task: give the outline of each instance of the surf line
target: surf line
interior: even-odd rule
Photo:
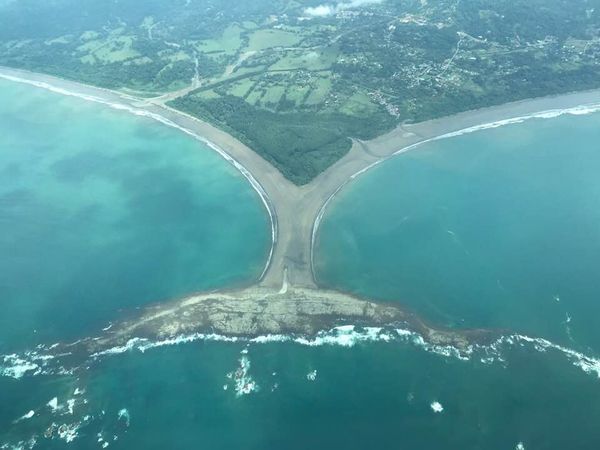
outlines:
[[[116,110],[128,112],[139,117],[146,117],[178,130],[186,134],[209,147],[223,158],[242,174],[257,193],[268,214],[271,225],[271,245],[266,263],[260,276],[258,282],[262,281],[270,266],[277,241],[278,228],[275,210],[269,197],[264,188],[248,169],[215,143],[187,128],[182,126],[159,114],[126,104],[109,101],[97,96],[75,92],[53,85],[45,81],[37,81],[5,74],[0,72],[0,78],[10,81],[29,85],[50,91],[61,95],[75,97],[87,101],[104,105]],[[89,88],[106,92],[128,100],[140,101],[140,99],[106,89],[83,85]],[[197,120],[197,119],[169,108],[169,111]]]
[[[342,325],[310,335],[286,334],[267,334],[254,337],[232,336],[214,333],[200,333],[184,334],[156,341],[138,337],[131,338],[126,343],[86,355],[87,363],[68,368],[61,365],[60,357],[72,355],[68,353],[54,355],[39,352],[52,350],[55,345],[49,347],[39,346],[36,350],[18,354],[0,355],[0,377],[19,379],[26,375],[31,376],[56,374],[63,375],[75,375],[77,370],[89,368],[88,363],[96,360],[101,357],[112,356],[134,351],[144,352],[158,348],[187,344],[198,341],[255,344],[291,343],[309,347],[334,346],[350,348],[363,343],[385,343],[398,342],[412,345],[425,351],[446,358],[454,358],[461,361],[471,361],[478,360],[484,364],[490,364],[496,361],[505,361],[503,347],[529,346],[539,354],[554,350],[565,357],[567,361],[587,374],[596,376],[600,380],[600,359],[560,345],[546,339],[517,334],[510,334],[503,336],[488,344],[471,344],[466,348],[458,348],[452,345],[435,344],[427,342],[420,333],[406,329],[391,327],[365,327],[354,325]],[[52,367],[52,362],[58,363],[58,367]]]
[[[315,280],[314,263],[314,258],[316,239],[319,228],[326,209],[333,199],[345,186],[361,175],[365,173],[381,163],[397,156],[408,152],[428,143],[441,140],[514,124],[519,124],[532,119],[550,119],[559,117],[565,115],[585,115],[600,112],[600,103],[590,103],[576,106],[569,108],[544,110],[526,115],[495,121],[485,123],[442,134],[438,136],[431,137],[399,149],[391,154],[378,160],[356,172],[349,177],[341,184],[337,188],[327,199],[321,207],[317,215],[313,224],[311,236],[311,258],[310,262],[312,275]]]

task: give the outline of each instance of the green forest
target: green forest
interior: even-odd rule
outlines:
[[[210,122],[231,133],[269,161],[294,183],[306,184],[348,152],[353,139],[370,139],[402,123],[416,122],[516,100],[600,87],[600,0],[429,0],[337,2],[323,4],[314,0],[260,0],[236,3],[234,8],[226,0],[125,0],[114,2],[92,0],[0,1],[0,65],[41,72],[120,91],[159,104],[166,104]]]

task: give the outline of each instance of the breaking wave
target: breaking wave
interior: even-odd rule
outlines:
[[[516,334],[504,336],[487,345],[471,345],[465,348],[459,348],[448,345],[437,345],[427,342],[422,335],[412,331],[396,328],[368,327],[360,327],[353,325],[343,325],[311,336],[272,334],[249,338],[212,334],[196,333],[155,341],[142,338],[132,338],[123,345],[110,348],[90,355],[90,360],[132,352],[145,352],[157,348],[187,344],[198,341],[255,344],[290,343],[309,347],[334,346],[349,348],[366,343],[400,343],[414,346],[427,352],[444,357],[465,361],[478,361],[484,364],[505,363],[506,350],[515,346],[526,347],[541,353],[554,352],[560,354],[576,367],[588,374],[596,375],[600,380],[600,359],[554,343],[545,339]],[[77,368],[66,368],[60,365],[61,355],[50,355],[51,347],[45,348],[41,346],[35,351],[0,356],[0,376],[15,378],[45,374],[73,374]]]
[[[473,345],[465,349],[430,344],[419,334],[408,330],[396,328],[364,327],[345,325],[310,336],[300,336],[277,334],[248,338],[198,333],[156,341],[139,338],[133,338],[124,345],[111,348],[91,355],[92,360],[132,352],[145,352],[152,349],[201,341],[213,341],[245,344],[238,361],[237,368],[226,374],[223,390],[231,390],[236,399],[262,390],[250,372],[251,366],[248,350],[254,345],[275,345],[282,343],[312,347],[333,346],[348,348],[367,343],[411,345],[425,351],[442,357],[484,364],[507,363],[504,357],[508,349],[518,346],[540,353],[555,352],[564,357],[574,366],[600,379],[600,360],[541,338],[537,338],[516,334],[501,337],[489,345]],[[108,413],[87,401],[85,387],[77,385],[72,391],[72,395],[54,396],[46,403],[16,418],[14,423],[34,421],[46,431],[36,433],[28,439],[12,443],[0,443],[0,449],[32,449],[40,443],[39,439],[60,440],[70,443],[82,435],[93,436],[89,427],[100,427],[95,437],[100,448],[108,448],[129,426],[131,418],[127,408]],[[39,346],[36,351],[0,356],[0,375],[15,378],[44,374],[73,373],[55,364],[61,357],[47,354],[56,346],[43,347]],[[434,413],[442,413],[445,407],[435,398],[430,406]],[[317,379],[317,370],[312,368],[305,376],[310,383]],[[278,387],[276,378],[269,391],[274,392]],[[261,380],[269,384],[274,381]]]
[[[66,444],[70,444],[84,436],[96,442],[99,448],[107,448],[121,436],[130,427],[130,415],[127,409],[123,408],[116,412],[108,412],[102,409],[103,405],[94,405],[83,395],[84,391],[76,388],[72,398],[64,397],[54,397],[47,404],[39,406],[13,422],[28,438],[0,443],[0,450],[19,450],[32,449],[37,447],[48,448],[49,441],[62,441]],[[24,420],[35,422],[23,427],[17,425]],[[93,427],[97,431],[92,431]]]
[[[421,141],[403,148],[392,154],[391,157],[402,154],[428,143],[491,129],[499,128],[504,126],[518,124],[534,119],[551,119],[560,117],[566,115],[573,115],[578,116],[591,114],[600,112],[600,103],[593,103],[591,104],[581,105],[569,108],[557,109],[551,109],[516,117],[494,121],[450,132]],[[376,163],[356,173],[351,177],[354,178],[372,168]]]
[[[428,143],[481,131],[498,128],[508,125],[523,123],[532,119],[551,119],[566,115],[576,115],[574,116],[586,115],[600,112],[600,103],[591,103],[593,104],[582,105],[570,108],[556,109],[552,109],[530,114],[486,123],[443,134],[438,136],[423,140],[411,145],[402,148],[387,157],[378,160],[366,167],[353,174],[329,196],[319,211],[313,226],[311,241],[311,263],[314,268],[314,261],[313,257],[317,234],[325,212],[331,202],[348,183],[382,163],[387,161],[395,156],[408,152]]]
[[[438,140],[462,135],[484,130],[498,128],[507,125],[518,124],[533,119],[550,119],[559,117],[565,115],[575,115],[575,116],[592,114],[593,113],[600,112],[600,104],[596,103],[583,105],[570,108],[547,110],[522,116],[491,122],[467,128],[454,132],[448,133],[432,139],[433,140]]]

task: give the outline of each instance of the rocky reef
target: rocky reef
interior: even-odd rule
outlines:
[[[359,299],[350,295],[334,291],[304,288],[292,288],[279,291],[258,287],[236,291],[202,293],[181,299],[168,302],[130,313],[130,317],[114,324],[97,337],[81,341],[76,345],[85,347],[86,352],[92,353],[123,345],[132,339],[164,340],[196,333],[210,333],[224,336],[252,338],[267,335],[293,335],[312,336],[321,331],[348,324],[367,327],[396,327],[419,333],[425,341],[434,345],[446,345],[464,349],[474,343],[483,343],[497,337],[499,333],[489,330],[456,330],[437,328],[427,324],[415,314],[407,311],[397,304],[376,302]]]

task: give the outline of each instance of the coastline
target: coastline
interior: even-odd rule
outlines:
[[[337,291],[294,288],[283,293],[267,288],[253,287],[247,289],[212,292],[202,292],[135,310],[113,322],[96,335],[81,338],[71,343],[58,343],[46,348],[54,355],[93,357],[118,353],[136,348],[142,343],[141,349],[200,339],[229,341],[234,342],[238,340],[258,343],[293,340],[312,341],[335,330],[347,329],[376,330],[395,330],[402,335],[409,336],[430,347],[460,353],[469,353],[474,346],[485,346],[511,333],[507,330],[495,329],[453,329],[436,326],[425,321],[412,312],[393,302],[377,302]]]
[[[113,109],[128,112],[134,115],[148,118],[177,129],[205,145],[217,153],[237,170],[249,183],[252,188],[256,192],[268,214],[271,225],[271,245],[265,266],[258,279],[259,281],[263,279],[270,265],[277,239],[277,221],[274,208],[268,196],[263,187],[247,168],[228,152],[208,138],[178,124],[163,115],[152,112],[140,105],[136,104],[140,99],[118,92],[79,83],[47,75],[39,74],[0,66],[0,79],[28,85],[43,89],[62,95],[76,97],[83,100],[101,104]],[[166,106],[165,109],[189,117],[190,121],[196,119],[182,112],[180,113]],[[80,90],[70,90],[73,86],[83,88]],[[103,92],[104,96],[92,95]],[[63,87],[55,82],[65,83]],[[82,91],[87,88],[90,92]]]
[[[496,342],[521,341],[560,351],[587,372],[600,373],[598,360],[540,338],[511,334],[510,330],[472,329],[447,329],[431,324],[399,303],[390,303],[358,298],[349,293],[321,289],[316,285],[303,285],[304,279],[292,279],[288,287],[286,275],[290,256],[289,247],[279,245],[281,239],[279,218],[284,217],[283,240],[296,251],[308,242],[310,276],[314,281],[313,252],[320,223],[328,207],[337,194],[352,181],[387,159],[417,149],[423,144],[464,134],[538,118],[551,118],[566,114],[586,114],[600,110],[600,90],[529,100],[483,109],[412,125],[401,125],[391,132],[367,142],[355,141],[351,152],[306,186],[294,186],[258,155],[228,134],[186,114],[127,95],[41,75],[25,72],[26,79],[15,80],[14,70],[0,67],[0,77],[33,85],[65,95],[74,96],[151,119],[175,128],[202,142],[239,170],[257,192],[269,214],[272,224],[272,246],[261,280],[273,266],[281,265],[283,276],[279,279],[276,266],[272,280],[280,283],[276,289],[259,281],[258,285],[245,289],[198,293],[122,313],[96,336],[83,338],[72,344],[58,343],[48,347],[49,354],[41,355],[29,365],[31,371],[40,369],[45,358],[61,358],[65,349],[88,356],[147,349],[197,340],[243,341],[261,343],[278,341],[312,345],[372,340],[408,339],[436,352],[463,353],[480,346],[493,347]],[[308,230],[308,241],[300,231],[295,241],[297,231]],[[283,258],[276,259],[275,251],[283,251]]]
[[[136,310],[103,328],[99,334],[83,337],[72,343],[60,342],[49,345],[39,345],[33,350],[20,350],[16,353],[0,356],[0,376],[18,379],[26,375],[73,374],[85,369],[102,357],[138,351],[143,353],[152,349],[201,341],[240,342],[248,344],[291,343],[310,347],[327,345],[331,346],[352,347],[359,342],[399,342],[408,343],[434,354],[466,361],[475,358],[484,362],[502,358],[500,351],[504,345],[529,345],[538,352],[556,351],[585,373],[600,376],[600,361],[597,357],[539,337],[525,335],[510,330],[477,328],[451,329],[433,325],[395,303],[370,301],[336,291],[305,289],[293,289],[284,293],[265,288],[256,287],[248,289],[198,293],[182,298]]]
[[[297,186],[286,179],[276,168],[234,137],[206,122],[149,99],[136,98],[131,95],[47,75],[0,66],[0,78],[28,84],[64,95],[68,95],[103,104],[112,108],[152,119],[178,129],[206,145],[235,167],[248,181],[259,196],[270,218],[272,243],[265,266],[257,282],[261,287],[280,288],[284,282],[284,273],[290,286],[318,289],[314,268],[314,252],[321,220],[335,196],[352,181],[387,159],[418,148],[423,144],[464,134],[525,121],[535,118],[551,118],[563,114],[583,114],[600,110],[600,89],[523,100],[461,113],[414,124],[401,124],[393,130],[370,141],[354,141],[351,150],[343,157],[307,185]]]
[[[533,119],[550,119],[565,115],[582,115],[600,112],[600,90],[594,90],[562,95],[523,100],[492,107],[469,111],[462,113],[412,125],[401,125],[391,132],[374,139],[365,144],[378,145],[382,147],[384,156],[350,175],[338,186],[324,202],[316,216],[311,235],[311,267],[313,276],[316,282],[316,274],[314,270],[314,252],[317,241],[318,230],[325,212],[333,200],[346,186],[357,178],[390,159],[416,149],[429,143],[437,141],[514,124],[518,124]],[[424,137],[416,142],[399,148],[389,153],[391,146],[386,143],[380,143],[381,140],[389,141],[397,138],[404,139],[410,134],[428,136],[428,127],[441,131],[441,134]],[[493,118],[496,111],[500,114],[496,120],[471,125],[472,116],[481,113],[486,116]],[[536,107],[547,102],[550,105],[557,101],[553,108],[542,110],[529,110],[532,106]],[[578,100],[581,96],[590,95],[594,100],[590,102],[573,104],[573,100]],[[522,115],[507,117],[512,111],[517,112],[522,110]],[[465,128],[453,129],[457,123],[464,124]],[[417,134],[420,128],[425,128],[421,133]],[[565,105],[559,108],[558,103]],[[444,132],[446,128],[450,129]]]

